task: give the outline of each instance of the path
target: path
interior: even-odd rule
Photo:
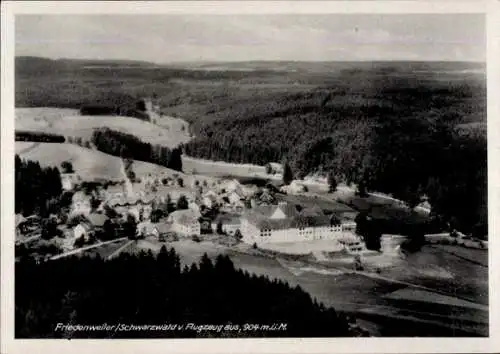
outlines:
[[[120,247],[108,256],[106,259],[109,260],[115,257],[125,249],[129,246],[135,242],[135,240],[131,240],[124,245]]]
[[[101,242],[91,245],[73,250],[65,253],[59,254],[50,258],[49,260],[54,260],[62,258],[73,255],[95,248],[105,245],[121,241],[128,239],[126,237],[122,237],[122,238],[115,239],[110,241]]]
[[[16,154],[20,155],[25,154],[36,148],[40,145],[40,142],[33,142],[33,144],[17,152]]]
[[[133,186],[125,170],[125,165],[123,159],[120,159],[120,171],[123,175],[124,180],[126,188],[127,194],[130,197],[134,196],[134,193]]]
[[[24,244],[38,239],[41,238],[41,234],[36,234],[38,235],[31,236],[26,238],[22,240],[17,241],[16,244],[17,245]]]

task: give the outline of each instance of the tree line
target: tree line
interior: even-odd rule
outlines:
[[[57,167],[50,167],[42,168],[38,162],[27,160],[22,160],[17,154],[15,157],[15,212],[28,216],[34,214],[42,215],[43,216],[55,211],[56,206],[60,203],[59,199],[62,192],[62,187],[60,173]]]
[[[26,141],[35,142],[58,143],[64,143],[66,139],[64,136],[57,134],[42,132],[25,131],[15,130],[15,141]]]
[[[79,110],[81,115],[112,115],[134,117],[143,120],[149,121],[150,119],[149,115],[146,111],[145,104],[143,100],[137,100],[134,105],[134,101],[128,100],[126,102],[122,102],[113,104],[86,104],[81,106]]]
[[[179,148],[169,149],[168,147],[157,145],[153,145],[143,141],[133,135],[117,131],[107,128],[100,128],[93,131],[92,142],[100,151],[105,153],[123,158],[136,160],[153,163],[178,171],[182,171],[182,158],[181,160],[182,150]]]
[[[182,267],[179,256],[172,247],[167,250],[164,245],[157,256],[144,251],[134,255],[123,253],[114,259],[105,261],[98,256],[70,257],[38,264],[29,258],[17,262],[15,266],[16,277],[15,292],[15,338],[153,338],[176,337],[190,338],[201,337],[329,337],[352,336],[345,317],[319,303],[299,287],[293,287],[283,281],[255,275],[236,269],[228,256],[219,255],[214,262],[205,254],[198,263]],[[91,331],[73,332],[55,328],[59,322],[67,324],[93,325],[102,323],[147,324],[155,325],[168,323],[181,324],[190,323],[219,325],[253,323],[262,324],[287,323],[286,331],[246,331],[198,332],[190,330],[166,331]]]

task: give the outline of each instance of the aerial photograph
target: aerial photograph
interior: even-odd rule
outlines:
[[[484,14],[161,14],[74,14],[16,14],[15,19],[15,225],[14,334],[16,339],[83,339],[413,337],[489,337],[486,52],[486,19]]]

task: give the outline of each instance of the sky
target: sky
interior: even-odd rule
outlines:
[[[159,63],[209,61],[283,60],[306,61],[432,60],[439,61],[485,61],[486,54],[485,17],[479,14],[415,14],[371,15],[349,14],[304,15],[79,15],[17,15],[15,19],[15,30],[16,56],[40,56],[54,59],[63,58],[88,59],[117,59],[138,60]]]

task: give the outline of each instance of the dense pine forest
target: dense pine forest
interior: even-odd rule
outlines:
[[[220,255],[214,262],[204,255],[198,264],[181,268],[179,257],[173,248],[167,251],[165,245],[156,257],[150,252],[133,255],[123,254],[112,260],[104,261],[97,257],[69,258],[37,264],[28,258],[17,262],[15,268],[16,275],[15,290],[16,303],[15,318],[15,338],[88,338],[239,337],[328,337],[351,336],[346,319],[331,309],[319,304],[299,287],[292,288],[287,283],[256,276],[235,269],[229,257]],[[195,331],[186,328],[182,330],[132,331],[68,331],[57,327],[57,323],[82,325],[121,324],[131,325],[194,324],[231,325],[286,323],[286,330],[272,331]]]
[[[150,162],[173,169],[178,171],[182,171],[181,150],[178,148],[170,149],[164,146],[150,144],[142,141],[134,135],[124,133],[107,128],[101,128],[94,131],[92,137],[92,142],[101,152],[128,159]]]
[[[23,160],[17,155],[15,157],[15,212],[28,216],[34,213],[39,215],[46,216],[57,207],[62,191],[62,187],[60,173],[57,167],[52,167],[42,168],[38,162]]]

